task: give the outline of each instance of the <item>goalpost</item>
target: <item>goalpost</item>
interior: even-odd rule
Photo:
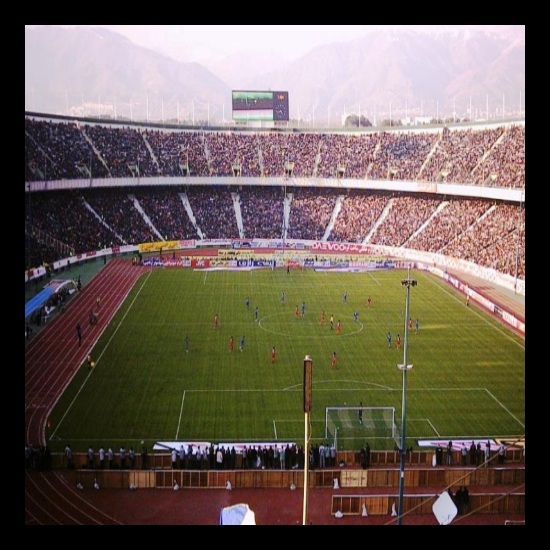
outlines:
[[[400,431],[396,423],[396,412],[394,407],[344,407],[326,407],[325,418],[325,440],[335,440],[335,448],[342,450],[358,450],[367,440],[372,449],[393,449],[395,443],[400,444]]]

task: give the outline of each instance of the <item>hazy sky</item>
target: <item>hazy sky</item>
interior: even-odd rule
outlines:
[[[320,44],[344,41],[348,41],[363,35],[376,28],[383,27],[387,25],[273,25],[159,25],[56,25],[62,27],[103,27],[120,33],[139,45],[156,50],[180,61],[202,61],[219,59],[227,55],[243,51],[253,51],[257,53],[276,53],[290,61],[294,60]],[[37,25],[25,25],[33,28]]]

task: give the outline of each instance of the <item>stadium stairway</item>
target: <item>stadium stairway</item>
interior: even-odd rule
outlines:
[[[245,238],[244,227],[243,223],[241,210],[240,205],[240,195],[236,192],[232,192],[231,194],[233,202],[238,229],[240,239]]]
[[[198,225],[195,217],[190,203],[186,193],[179,193],[180,198],[191,222],[197,233],[200,239],[204,239],[204,235],[201,229]]]
[[[388,202],[384,208],[379,218],[374,224],[369,232],[365,238],[362,244],[367,244],[375,233],[380,225],[385,219],[388,215],[391,208],[393,204],[394,199],[392,197]]]
[[[135,209],[140,213],[144,220],[154,233],[158,236],[160,241],[164,241],[164,238],[154,225],[150,219],[141,206],[136,196],[132,194],[128,194],[128,198],[133,202]]]
[[[333,228],[338,215],[343,205],[343,201],[345,200],[345,196],[340,194],[337,198],[332,214],[321,242],[327,242],[328,239]]]
[[[118,241],[123,243],[127,245],[127,241],[120,236],[114,229],[107,224],[107,223],[95,210],[86,200],[83,196],[82,199],[85,207],[91,212],[98,221],[117,237]]]

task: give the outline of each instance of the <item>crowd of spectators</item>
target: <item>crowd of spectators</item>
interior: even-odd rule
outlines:
[[[333,189],[300,188],[292,190],[293,196],[290,213],[287,237],[293,239],[321,240],[326,230],[334,209],[339,192]]]
[[[141,214],[135,207],[133,202],[129,196],[133,190],[126,188],[114,188],[102,190],[96,189],[83,191],[84,198],[87,202],[101,218],[116,234],[120,236],[125,244],[136,244],[146,242],[154,242],[160,239],[146,222]],[[96,225],[102,226],[104,225],[95,218]]]
[[[71,122],[54,122],[25,118],[25,176],[27,181],[70,178],[113,177],[181,176],[185,165],[190,176],[234,176],[234,166],[239,166],[239,175],[253,177],[285,176],[285,167],[290,166],[293,177],[354,178],[436,181],[446,178],[448,182],[525,188],[525,126],[498,127],[493,129],[448,129],[426,132],[375,132],[363,134],[327,134],[299,132],[268,132],[164,131],[95,125],[81,125]]]
[[[215,239],[228,238],[235,239],[239,238],[239,234],[234,206],[230,191],[226,186],[210,186],[208,187],[191,188],[188,193],[188,199],[197,222],[197,224],[206,239]]]
[[[65,122],[55,123],[25,118],[25,141],[26,175],[27,181],[84,178],[94,177],[99,178],[107,177],[108,173],[100,159],[99,159],[86,139],[79,126],[72,122]]]
[[[208,175],[209,172],[208,165],[204,144],[204,133],[192,132],[162,132],[155,130],[148,130],[145,134],[145,139],[149,143],[154,154],[158,162],[160,171],[162,175],[175,177],[185,175],[184,168],[188,171],[188,174],[192,176],[203,175]]]
[[[283,234],[284,192],[282,188],[278,187],[256,188],[249,188],[245,187],[239,192],[241,212],[243,223],[245,238],[263,238],[267,239],[276,238],[282,238]]]
[[[342,206],[329,237],[330,241],[363,242],[392,246],[400,246],[444,254],[474,262],[512,275],[525,273],[525,208],[483,199],[449,198],[439,200],[429,196],[354,190],[344,193],[336,189],[290,188],[286,192],[292,195],[287,239],[321,240],[325,233],[339,195],[343,195]],[[133,193],[154,226],[166,240],[193,239],[198,236],[179,195],[183,188],[127,188],[56,191],[32,194],[30,203],[25,201],[26,231],[25,268],[34,267],[66,257],[66,249],[79,253],[116,245],[156,241],[160,238],[145,221],[129,196]],[[284,233],[284,189],[277,187],[241,188],[239,195],[245,238],[280,239]],[[197,223],[206,239],[238,239],[239,233],[231,192],[226,186],[189,187],[187,195]],[[63,243],[64,247],[50,246],[47,241]],[[87,208],[87,203],[102,221]]]
[[[25,201],[25,217],[30,227],[35,227],[55,239],[67,245],[77,253],[100,249],[111,244],[123,244],[118,242],[114,234],[98,222],[97,218],[86,208],[82,196],[79,191],[54,191],[41,193],[31,193],[31,201]]]
[[[437,133],[389,133],[385,132],[380,134],[378,149],[369,168],[367,175],[368,179],[380,179],[415,180],[422,166],[433,147],[438,137]]]
[[[406,242],[434,212],[439,205],[441,201],[431,198],[427,198],[417,195],[400,195],[392,199],[390,208],[388,214],[376,229],[370,238],[369,243],[397,247],[404,245]]]
[[[140,131],[132,128],[120,127],[114,128],[98,125],[86,125],[85,129],[86,133],[90,138],[109,167],[111,177],[143,177],[159,175],[159,170],[148,150],[144,137]]]
[[[329,241],[359,243],[363,242],[379,218],[392,195],[384,193],[371,193],[358,191],[354,190],[349,192],[345,198],[329,238]]]
[[[469,227],[473,224],[494,204],[490,201],[475,199],[465,199],[455,198],[445,202],[444,206],[431,220],[429,224],[407,242],[407,246],[419,250],[423,250],[436,253],[456,239]]]
[[[444,254],[474,262],[480,265],[496,269],[500,266],[505,267],[508,274],[515,275],[515,265],[516,257],[519,251],[521,262],[520,269],[524,274],[525,268],[525,243],[524,239],[525,211],[516,205],[496,204],[482,216],[456,239],[441,250]],[[518,230],[520,241],[518,250]]]
[[[189,218],[188,214],[184,207],[179,193],[185,192],[182,188],[174,189],[172,188],[160,190],[156,188],[146,189],[140,189],[134,193],[144,211],[165,240],[193,239],[197,238],[197,233]]]
[[[475,172],[475,178],[474,183],[498,187],[525,188],[525,126],[511,126],[504,134],[501,140],[497,142],[490,150],[487,156]]]
[[[445,180],[449,183],[475,183],[473,171],[480,162],[483,156],[499,138],[502,134],[504,129],[500,127],[492,130],[475,131],[471,129],[465,130],[455,130],[443,129],[440,140],[422,171],[420,177],[429,181]]]
[[[365,178],[370,164],[374,159],[374,152],[379,139],[379,134],[354,135],[332,134],[323,134],[321,141],[320,161],[317,168],[317,177],[326,178],[331,178],[340,177],[339,170],[343,170],[342,177],[351,178]]]

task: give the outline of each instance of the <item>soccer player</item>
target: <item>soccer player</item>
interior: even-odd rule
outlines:
[[[342,299],[343,304],[347,304],[347,298],[348,296],[347,291],[345,291],[343,297],[343,301]]]
[[[339,319],[338,321],[336,330],[336,334],[340,334],[341,332],[341,323]]]
[[[249,309],[250,305],[250,298],[247,296],[245,301],[247,310]]]
[[[391,332],[389,330],[386,337],[388,344],[388,348],[391,348],[392,336]]]
[[[245,344],[245,336],[243,335],[240,342],[240,348],[239,348],[241,352],[244,350]]]
[[[294,314],[295,318],[298,318],[299,316],[299,309],[297,304],[295,310]]]
[[[469,306],[470,301],[470,297],[468,294],[466,297],[466,306]]]
[[[331,369],[337,369],[337,355],[335,351],[334,351],[332,355],[331,364]]]
[[[325,325],[326,321],[326,317],[324,309],[321,316],[321,321],[319,322],[323,325]]]
[[[234,349],[234,340],[233,336],[230,337],[229,346],[229,351],[232,353]]]
[[[258,307],[256,307],[254,313],[255,318],[255,322],[258,322],[258,313],[259,315]]]
[[[95,362],[93,360],[91,355],[88,355],[87,360],[88,366],[88,370],[90,370],[94,365],[95,367]]]
[[[359,420],[359,424],[362,425],[363,423],[362,419],[363,417],[363,405],[361,400],[359,408],[360,407],[358,412]]]
[[[410,317],[408,322],[408,326],[409,330],[412,330],[413,324],[412,318]]]
[[[188,353],[189,351],[189,338],[187,335],[184,340],[185,352]]]
[[[418,319],[416,319],[415,324],[415,334],[418,334],[419,327],[419,323]]]
[[[396,340],[396,345],[397,349],[400,349],[401,345],[401,339],[400,334],[398,334]]]
[[[302,317],[306,315],[305,314],[306,305],[304,300],[302,303],[301,309],[301,313]]]
[[[353,315],[354,317],[354,322],[357,323],[358,321],[359,314],[358,310],[355,310]]]
[[[276,359],[276,351],[275,346],[273,346],[271,352],[271,363],[274,364]]]
[[[214,329],[217,329],[219,325],[219,321],[218,314],[216,314],[214,318]]]
[[[331,313],[330,320],[330,330],[333,330],[334,326],[334,317]]]
[[[372,297],[368,296],[367,301],[367,308],[370,308],[371,304],[371,298]]]
[[[286,293],[282,292],[281,299],[281,304],[284,305],[285,305],[285,294]]]

